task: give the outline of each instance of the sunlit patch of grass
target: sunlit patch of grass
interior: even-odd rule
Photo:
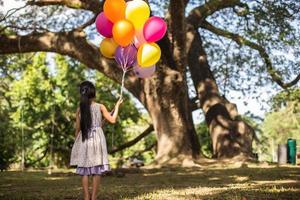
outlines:
[[[296,184],[300,181],[296,180],[287,179],[285,180],[276,180],[275,184],[276,183],[277,184],[290,184],[294,183]],[[255,183],[261,185],[274,184],[274,183],[274,181],[272,180],[265,181],[263,180],[261,181],[255,181]]]
[[[247,176],[233,176],[234,179],[238,182],[244,182],[249,180],[249,177]]]
[[[216,177],[212,177],[210,178],[207,179],[211,181],[217,180],[220,180],[220,178]]]
[[[212,165],[203,166],[199,168],[174,168],[146,169],[127,171],[123,178],[119,178],[115,176],[107,176],[102,178],[99,196],[99,199],[110,200],[115,200],[122,199],[127,200],[131,199],[138,200],[174,200],[189,199],[187,200],[200,199],[235,199],[239,200],[243,199],[300,199],[300,167],[278,167],[274,166],[266,168],[251,164],[252,165],[235,167],[231,165],[227,167],[222,166]],[[71,172],[75,170],[54,170],[50,176],[46,171],[39,171],[17,172],[10,171],[0,173],[0,199],[22,199],[26,200],[37,199],[82,199],[82,194],[80,177]]]
[[[65,178],[63,177],[46,177],[43,179],[48,180],[53,180],[51,181],[56,180],[60,180]]]
[[[297,190],[298,189],[290,188],[284,188],[283,186],[273,185],[273,186],[262,189],[263,191],[273,193],[280,193],[285,192],[292,191],[296,192]]]

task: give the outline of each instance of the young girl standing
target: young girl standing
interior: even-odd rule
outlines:
[[[85,81],[80,84],[80,106],[77,110],[76,115],[76,130],[75,135],[76,139],[72,149],[70,165],[74,165],[77,166],[76,173],[82,176],[82,185],[84,193],[84,199],[89,200],[90,196],[88,188],[88,177],[93,175],[93,185],[91,199],[95,200],[97,196],[97,190],[99,185],[100,179],[100,175],[110,170],[108,159],[107,148],[106,143],[105,136],[101,127],[102,115],[109,123],[115,123],[117,118],[120,106],[123,100],[119,99],[116,105],[113,115],[109,113],[104,105],[96,103],[95,100],[95,87],[90,81]]]

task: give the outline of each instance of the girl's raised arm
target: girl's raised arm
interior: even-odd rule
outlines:
[[[123,99],[119,99],[116,105],[113,115],[112,116],[110,112],[108,112],[108,111],[104,105],[102,104],[100,104],[100,109],[103,115],[103,117],[111,123],[116,123],[117,115],[118,117],[119,107],[120,105],[123,101]]]

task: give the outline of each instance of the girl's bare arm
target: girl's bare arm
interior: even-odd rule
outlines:
[[[100,104],[100,108],[104,118],[110,122],[111,123],[116,123],[117,115],[118,117],[119,108],[120,104],[124,101],[121,99],[117,102],[114,112],[112,116],[111,114],[104,105]]]

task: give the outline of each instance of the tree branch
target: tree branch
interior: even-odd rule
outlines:
[[[117,67],[115,62],[111,60],[104,58],[99,51],[98,47],[88,42],[83,31],[72,31],[70,32],[64,32],[54,33],[50,32],[40,33],[34,33],[27,35],[23,36],[0,34],[0,39],[1,43],[0,54],[21,53],[42,51],[49,52],[55,52],[63,55],[67,55],[76,59],[83,63],[88,67],[93,69],[97,69],[108,77],[120,83],[122,78],[122,70]],[[139,83],[138,78],[132,75],[128,74],[127,78],[125,82],[125,87],[138,98],[138,91]]]
[[[101,12],[102,8],[102,5],[104,1],[92,0],[32,0],[27,3],[29,5],[43,6],[54,5],[68,6],[66,7],[77,9],[82,9],[89,10],[96,14]]]
[[[11,30],[15,31],[18,30],[23,31],[38,32],[46,32],[48,31],[49,33],[49,30],[42,27],[38,27],[30,25],[26,26],[20,26],[11,24],[6,26],[5,26],[0,29],[0,34],[5,34],[4,31],[8,29]]]
[[[197,92],[197,96],[200,101],[196,103],[190,101],[190,106],[192,109],[196,109],[199,107],[206,113],[209,109],[213,105],[222,101],[220,97],[219,90],[207,59],[207,55],[203,47],[203,43],[200,35],[197,29],[192,29],[187,32],[187,45],[189,45],[188,50],[188,65],[191,75],[195,89]]]
[[[76,30],[81,31],[85,29],[87,27],[95,23],[95,22],[97,15],[94,15],[92,18],[80,26],[76,28]]]
[[[180,71],[185,71],[186,61],[186,54],[185,33],[186,29],[185,20],[185,8],[186,4],[185,0],[170,0],[169,9],[169,14],[170,16],[168,20],[169,24],[169,29],[172,35],[173,57],[175,61],[176,65],[176,68],[182,70]]]
[[[82,30],[88,26],[94,23],[96,19],[98,12],[99,14],[102,10],[103,4],[104,1],[90,0],[31,0],[25,5],[34,5],[42,7],[43,6],[55,5],[66,6],[70,8],[77,9],[82,9],[92,11],[94,14],[94,16],[89,20],[77,28],[75,29],[78,30]]]
[[[48,152],[48,146],[43,153],[43,155],[34,161],[30,163],[25,163],[25,167],[29,167],[34,165],[35,164],[39,162],[45,158]]]
[[[190,0],[184,0],[184,3],[185,9],[187,5],[188,5],[189,1]]]
[[[4,17],[0,19],[0,22],[4,21],[7,17],[8,18],[20,10],[28,6],[26,5],[23,6],[18,8],[13,8],[7,11],[7,12],[4,16]]]
[[[196,97],[189,100],[189,102],[190,110],[193,111],[200,109],[201,109],[200,102],[199,103],[199,99],[200,98]]]
[[[125,159],[129,159],[131,157],[137,157],[148,151],[149,151],[156,146],[157,146],[157,142],[154,142],[154,143],[142,150],[134,152],[135,153],[130,156]]]
[[[247,5],[243,3],[239,0],[211,0],[209,1],[203,5],[197,7],[191,10],[187,18],[188,23],[192,25],[196,28],[198,28],[202,22],[204,20],[209,16],[218,11],[227,8],[237,6],[247,7]]]
[[[140,150],[135,152],[129,156],[120,158],[119,160],[123,160],[124,161],[134,157],[138,157],[142,155],[144,153],[151,150],[155,147],[157,146],[157,142],[154,142],[154,143],[145,148],[146,149]]]
[[[294,85],[300,80],[300,74],[298,74],[296,78],[290,82],[288,83],[284,83],[283,79],[279,73],[274,69],[272,62],[268,54],[265,49],[261,46],[239,35],[216,27],[206,21],[202,21],[204,22],[201,25],[201,27],[210,31],[216,34],[230,39],[234,41],[238,44],[247,46],[258,51],[263,60],[264,60],[267,71],[271,77],[273,81],[277,83],[278,85],[284,89],[285,89]]]
[[[150,134],[154,129],[153,125],[150,125],[144,132],[132,140],[126,143],[121,145],[118,147],[108,151],[111,154],[113,154],[126,148],[133,146],[135,144],[143,138]]]
[[[201,23],[209,16],[215,13],[216,12],[226,8],[230,8],[232,7],[239,6],[248,8],[248,5],[243,3],[242,4],[240,0],[210,0],[205,2],[205,4],[192,9],[186,19],[186,27],[187,31],[186,38],[187,38],[186,45],[186,52],[190,52],[190,49],[193,41],[196,34],[199,34],[197,30],[200,26]]]

